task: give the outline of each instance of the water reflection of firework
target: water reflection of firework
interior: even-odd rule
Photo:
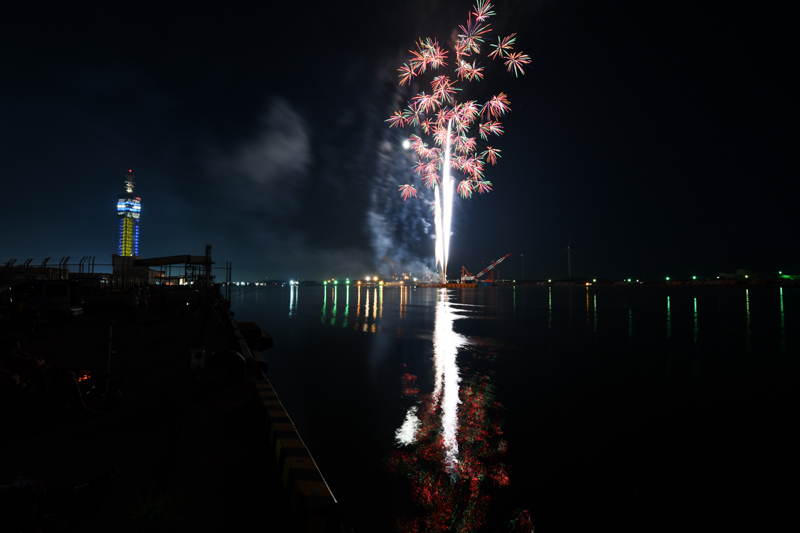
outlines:
[[[410,480],[412,501],[419,506],[417,516],[398,518],[401,531],[474,531],[484,524],[490,501],[489,487],[501,487],[510,483],[503,459],[507,447],[500,423],[500,404],[495,401],[492,387],[487,376],[476,376],[463,380],[460,394],[462,404],[457,416],[458,431],[455,445],[448,443],[445,436],[447,429],[442,427],[443,411],[433,400],[432,395],[419,398],[419,408],[412,407],[398,435],[398,443],[408,445],[393,452],[388,461],[388,468],[393,473],[406,476]],[[458,461],[453,461],[450,455],[454,452],[458,454]]]
[[[456,316],[446,299],[446,291],[441,291],[440,295],[441,299],[437,302],[433,342],[434,346],[435,380],[435,388],[432,396],[435,403],[439,403],[441,409],[442,433],[446,456],[445,461],[447,471],[455,482],[459,478],[459,472],[457,467],[458,459],[458,421],[457,416],[459,400],[459,387],[460,377],[456,359],[458,348],[466,344],[466,339],[454,331],[453,327]]]
[[[485,523],[492,491],[508,485],[509,479],[503,459],[508,445],[502,437],[501,415],[502,405],[496,400],[490,377],[485,374],[460,375],[456,359],[459,348],[468,344],[467,339],[453,331],[453,325],[458,316],[446,300],[446,293],[442,291],[443,298],[437,303],[434,336],[434,388],[430,394],[420,394],[416,376],[408,374],[403,375],[401,395],[416,402],[408,411],[401,427],[396,432],[397,448],[387,460],[388,469],[394,474],[407,477],[410,483],[412,500],[417,507],[410,515],[398,518],[399,531],[435,532],[454,531],[467,532],[476,530]],[[517,510],[509,523],[513,531],[531,531],[529,512]]]

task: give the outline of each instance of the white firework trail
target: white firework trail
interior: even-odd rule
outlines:
[[[448,123],[443,172],[441,198],[438,184],[435,188],[435,202],[436,258],[437,265],[441,266],[442,278],[442,283],[446,283],[447,267],[449,256],[449,249],[451,229],[453,197],[454,192],[453,187],[454,181],[450,174],[451,130],[452,118]]]

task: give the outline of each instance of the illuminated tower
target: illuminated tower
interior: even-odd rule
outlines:
[[[141,198],[133,196],[135,178],[132,174],[132,170],[125,175],[125,185],[126,195],[119,198],[117,206],[118,223],[117,232],[117,254],[120,256],[139,256],[139,230],[141,203]]]

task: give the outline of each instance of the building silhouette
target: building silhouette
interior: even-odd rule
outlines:
[[[141,198],[134,196],[135,178],[132,174],[132,169],[125,176],[125,188],[126,194],[118,199],[117,208],[117,255],[122,256],[134,257],[139,256],[139,249]]]

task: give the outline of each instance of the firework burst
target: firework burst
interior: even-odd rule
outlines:
[[[436,258],[445,282],[449,250],[450,224],[452,213],[452,199],[456,192],[464,198],[491,191],[492,183],[483,179],[484,162],[496,164],[501,151],[488,146],[479,152],[478,137],[487,142],[490,135],[501,136],[504,132],[500,120],[512,107],[506,93],[500,92],[481,104],[474,100],[458,102],[456,97],[461,88],[458,83],[479,82],[486,76],[486,67],[480,61],[484,41],[491,29],[488,20],[495,15],[494,6],[487,0],[477,0],[464,24],[460,25],[452,52],[453,77],[436,72],[430,82],[430,91],[421,91],[409,100],[405,109],[395,112],[387,121],[392,128],[412,127],[425,136],[428,142],[417,134],[411,135],[409,141],[418,157],[414,172],[420,175],[424,185],[434,189],[434,212],[436,231]],[[398,69],[400,85],[408,84],[429,71],[438,71],[447,66],[449,51],[442,48],[436,39],[426,38],[417,40],[416,50],[409,50],[409,60]],[[497,37],[497,44],[489,44],[491,50],[485,58],[503,62],[507,70],[518,77],[532,61],[528,55],[513,51],[516,41],[516,32],[504,37]],[[405,184],[398,188],[404,201],[418,193],[413,185]],[[457,187],[450,171],[455,170],[463,175]]]
[[[408,199],[411,195],[416,198],[417,194],[416,190],[414,186],[409,184],[406,184],[400,187],[399,188],[399,192],[400,191],[404,201]]]

